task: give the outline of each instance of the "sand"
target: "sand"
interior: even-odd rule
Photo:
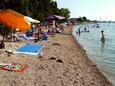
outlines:
[[[33,56],[21,54],[11,54],[9,57],[8,55],[4,50],[0,50],[0,62],[3,63],[9,63],[28,64],[29,66],[29,68],[23,72],[20,73],[16,72],[12,72],[8,71],[0,70],[0,86],[112,86],[112,85],[98,69],[94,63],[89,59],[85,51],[80,45],[74,38],[72,35],[55,34],[57,35],[53,36],[55,37],[49,36],[49,41],[45,43],[45,47],[42,50],[43,56],[39,57],[40,56]],[[15,42],[13,47],[19,47],[24,43],[18,43]],[[7,44],[6,49],[8,48],[9,44],[10,43],[5,43]],[[43,42],[38,42],[41,43]]]

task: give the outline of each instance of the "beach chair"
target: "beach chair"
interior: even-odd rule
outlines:
[[[36,39],[33,37],[27,37],[26,34],[23,34],[19,36],[16,34],[12,35],[19,40],[24,41],[34,41]]]
[[[35,39],[35,37],[27,37],[26,34],[22,34],[22,36],[25,40],[29,40],[34,41]]]

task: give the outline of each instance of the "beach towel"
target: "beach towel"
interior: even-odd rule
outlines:
[[[28,69],[28,65],[26,64],[20,65],[22,64],[10,63],[0,63],[0,70],[4,70],[14,72],[23,72],[27,67]]]
[[[17,51],[16,49],[17,53],[20,53],[32,55],[38,55],[43,47],[43,45],[41,44],[27,44],[23,46],[22,47],[17,49]]]

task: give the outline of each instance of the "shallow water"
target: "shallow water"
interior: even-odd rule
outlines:
[[[79,42],[83,47],[86,51],[89,57],[97,64],[100,69],[109,80],[111,80],[111,83],[112,81],[114,85],[115,83],[115,23],[99,23],[97,24],[91,23],[87,24],[86,24],[74,26],[73,33],[73,34],[77,39]],[[104,30],[105,38],[105,43],[103,43],[100,41],[101,37],[101,30]],[[85,26],[88,31],[89,29],[89,32],[81,32],[81,34],[80,35],[76,34],[76,30],[80,27],[80,30],[83,31],[84,31]],[[96,26],[98,25],[101,26],[97,28]]]

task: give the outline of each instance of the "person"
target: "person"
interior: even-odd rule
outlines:
[[[27,38],[28,37],[32,37],[33,35],[33,28],[30,28],[26,33]]]
[[[76,31],[76,34],[78,34],[78,31]]]
[[[86,29],[86,26],[84,29],[84,32],[88,32],[90,31]]]
[[[42,40],[47,40],[48,39],[47,34],[48,33],[44,32],[42,34]]]
[[[51,34],[51,30],[49,29],[48,28],[47,34],[50,35]]]
[[[78,32],[79,36],[81,32],[80,29],[81,28],[78,28]]]
[[[87,31],[85,26],[84,31],[86,32]]]
[[[105,42],[104,32],[105,31],[101,30],[101,41],[104,42]]]
[[[5,47],[5,45],[3,41],[1,41],[0,44],[0,49],[6,48]]]

